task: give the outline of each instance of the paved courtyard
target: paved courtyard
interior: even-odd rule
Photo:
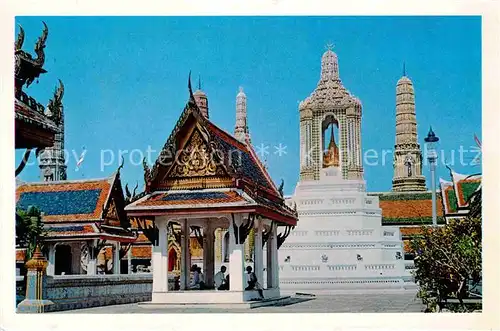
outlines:
[[[293,296],[291,301],[281,306],[273,306],[250,309],[229,309],[207,308],[147,308],[141,307],[137,304],[130,304],[109,306],[58,312],[56,313],[104,313],[108,314],[123,313],[129,314],[138,313],[360,313],[390,313],[413,312],[421,312],[424,307],[421,303],[420,299],[415,298],[415,291],[400,291],[402,292],[378,293],[353,293],[331,294],[318,295],[314,297]]]

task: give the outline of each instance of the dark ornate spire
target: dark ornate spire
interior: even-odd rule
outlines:
[[[59,87],[55,89],[53,96],[53,98],[49,100],[47,107],[48,112],[47,113],[48,117],[51,119],[58,125],[62,122],[61,121],[63,114],[63,106],[62,99],[64,95],[64,86],[61,80],[59,78]]]

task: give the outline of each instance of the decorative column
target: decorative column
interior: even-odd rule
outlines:
[[[271,232],[268,239],[267,244],[267,280],[268,288],[275,288],[279,286],[279,278],[278,267],[279,269],[278,261],[277,238],[277,226],[274,221],[271,226]]]
[[[279,288],[279,265],[278,258],[277,237],[277,225],[274,221],[272,224],[272,240],[271,245],[272,269],[273,273],[272,271],[273,278],[272,287],[275,288]]]
[[[273,287],[273,272],[274,266],[272,262],[272,251],[271,249],[272,233],[270,233],[265,246],[266,250],[266,278],[267,284],[266,288],[268,288],[268,289]]]
[[[132,253],[131,255],[132,249],[132,245],[131,245],[128,250],[127,255],[127,272],[128,274],[132,274]]]
[[[209,222],[203,229],[203,260],[205,279],[206,285],[210,287],[213,285],[214,267],[215,269],[214,262],[214,232],[211,227]]]
[[[189,287],[190,279],[190,249],[189,245],[190,241],[190,230],[187,219],[183,219],[185,220],[181,220],[181,265],[180,286],[181,290],[185,290]]]
[[[167,220],[155,218],[155,225],[159,230],[158,241],[153,247],[153,254],[152,258],[153,268],[153,297],[155,293],[166,292],[168,291],[168,274],[167,270],[168,266],[167,243]]]
[[[237,242],[236,239],[237,234],[234,232],[234,228],[232,222],[234,222],[237,227],[241,226],[243,222],[242,215],[238,214],[234,216],[234,220],[230,220],[229,231],[229,248],[230,252],[229,259],[230,285],[230,291],[243,291],[245,287],[244,262],[244,243]]]
[[[54,306],[54,302],[47,300],[46,287],[46,275],[47,261],[42,254],[39,246],[37,244],[32,259],[27,262],[26,265],[27,270],[26,295],[25,299],[17,306],[17,312],[28,313],[42,313],[51,311]]]
[[[99,252],[95,252],[96,250],[95,245],[95,241],[93,240],[89,242],[88,243],[88,248],[89,260],[87,266],[87,275],[96,275],[97,263],[97,256]]]
[[[262,235],[263,230],[262,227],[262,219],[255,219],[255,229],[254,234],[255,238],[254,259],[254,267],[256,276],[259,282],[262,286],[264,283],[264,269],[263,258]]]
[[[120,251],[120,242],[116,241],[113,246],[113,274],[120,274],[120,255],[119,257]]]
[[[48,252],[48,258],[47,275],[50,276],[54,276],[55,274],[55,255],[56,245],[52,243],[51,242],[48,246],[49,251]]]

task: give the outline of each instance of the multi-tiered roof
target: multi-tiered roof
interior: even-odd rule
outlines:
[[[30,206],[35,206],[40,209],[45,230],[44,241],[67,241],[100,239],[124,242],[133,242],[136,238],[128,229],[129,223],[123,208],[125,204],[120,178],[120,170],[108,178],[99,179],[24,183],[19,184],[16,190],[16,209],[26,209]]]
[[[196,103],[189,83],[190,98],[175,127],[151,170],[145,163],[145,177],[146,187],[143,196],[126,207],[127,215],[135,217],[165,214],[217,212],[225,213],[238,212],[255,213],[285,225],[295,225],[297,220],[296,212],[285,205],[284,199],[249,143],[242,142],[218,127],[202,114]]]

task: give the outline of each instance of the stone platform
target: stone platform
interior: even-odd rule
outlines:
[[[410,291],[396,291],[372,293],[358,292],[349,293],[317,295],[313,297],[293,296],[285,302],[281,302],[268,306],[257,307],[254,309],[243,308],[238,306],[231,306],[230,308],[214,307],[207,308],[194,305],[172,306],[165,305],[161,308],[150,306],[147,310],[137,304],[133,304],[117,305],[84,309],[80,309],[72,311],[57,312],[55,313],[112,314],[148,314],[209,313],[328,313],[399,313],[420,312],[425,308],[421,301],[415,297],[415,293]]]
[[[187,290],[183,291],[153,292],[150,304],[167,305],[175,304],[186,305],[198,305],[202,304],[209,305],[219,305],[221,304],[236,305],[251,303],[253,304],[259,296],[257,291],[227,291],[205,290]],[[279,288],[263,289],[264,298],[267,300],[273,299],[281,299]]]
[[[267,299],[255,301],[240,302],[226,303],[218,303],[214,302],[210,303],[165,303],[143,302],[138,304],[139,308],[154,309],[184,309],[188,308],[201,309],[249,309],[261,307],[280,305],[284,305],[291,300],[291,296],[281,296],[283,297]]]

